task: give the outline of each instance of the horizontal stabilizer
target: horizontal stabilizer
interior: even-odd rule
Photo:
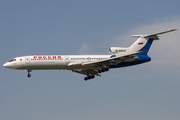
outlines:
[[[159,35],[164,34],[170,32],[176,31],[178,29],[172,29],[167,31],[166,31],[153,34],[145,35],[133,35],[131,36],[136,37],[140,38],[138,37],[150,38],[154,38],[154,40],[158,40],[159,39]]]

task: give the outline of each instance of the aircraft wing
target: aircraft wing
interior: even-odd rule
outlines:
[[[98,71],[99,69],[104,68],[109,68],[110,65],[115,65],[123,61],[125,61],[131,58],[133,58],[136,56],[134,55],[140,52],[132,52],[132,53],[117,55],[119,54],[113,55],[114,56],[108,59],[101,60],[89,62],[77,63],[70,63],[69,66],[75,66],[79,67],[81,66],[82,68],[71,70],[74,72],[82,74],[89,76],[90,75],[100,76],[99,72]]]
[[[124,61],[128,60],[129,58],[133,58],[135,54],[140,53],[138,52],[133,52],[131,53],[130,53],[126,54],[128,53],[119,55],[117,54],[112,56],[114,57],[111,58],[102,60],[89,62],[85,62],[80,65],[84,66],[102,66],[106,65],[104,66],[108,65],[106,66],[111,65],[116,65],[121,62]]]
[[[139,53],[141,52],[131,52],[133,53],[129,53],[118,55],[119,54],[113,55],[112,56],[112,57],[108,59],[99,60],[95,61],[85,62],[69,63],[68,66],[74,66],[81,67],[92,66],[96,66],[111,65],[115,65],[123,61],[125,61],[130,58],[133,58],[135,54]]]

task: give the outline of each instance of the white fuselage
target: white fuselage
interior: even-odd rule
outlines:
[[[79,64],[84,62],[88,62],[101,60],[110,58],[111,55],[36,55],[32,56],[27,56],[17,57],[8,62],[6,62],[3,66],[7,68],[21,70],[37,70],[54,69],[62,69],[73,70],[74,68],[73,64]],[[82,67],[84,66],[79,66],[78,68],[76,65],[76,69],[84,68]]]

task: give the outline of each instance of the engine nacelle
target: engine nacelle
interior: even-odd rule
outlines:
[[[109,49],[109,53],[112,54],[123,53],[128,52],[128,48],[118,47],[110,47]]]

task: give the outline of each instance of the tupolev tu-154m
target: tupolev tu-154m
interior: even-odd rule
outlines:
[[[86,81],[95,78],[95,76],[101,76],[100,74],[114,68],[118,68],[136,65],[151,61],[151,59],[147,54],[154,40],[159,40],[159,35],[178,30],[176,29],[172,29],[170,30],[153,34],[145,35],[132,35],[133,37],[137,37],[137,40],[129,47],[110,47],[109,50],[109,55],[33,55],[17,57],[7,62],[3,65],[6,68],[18,70],[27,70],[28,74],[27,77],[31,77],[30,71],[34,70],[70,70],[73,72],[79,73],[85,75],[84,80]]]

